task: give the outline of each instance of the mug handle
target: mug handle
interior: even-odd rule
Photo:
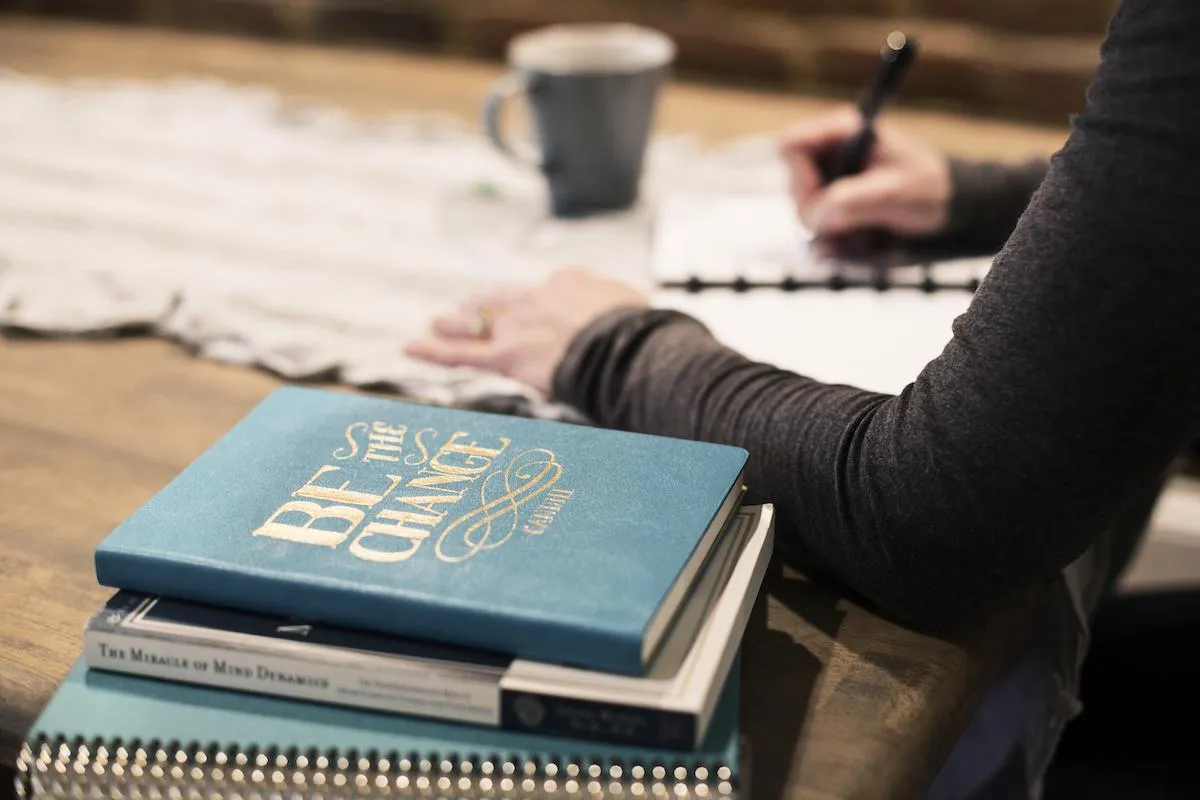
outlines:
[[[501,130],[501,118],[506,101],[520,94],[528,94],[529,88],[525,78],[516,73],[508,73],[494,83],[484,102],[483,111],[483,121],[486,134],[493,145],[503,153],[518,163],[540,170],[544,165],[544,160],[532,144],[527,142],[511,143],[504,136]]]

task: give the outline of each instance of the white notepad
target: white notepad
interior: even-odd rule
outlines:
[[[750,357],[826,382],[843,383],[892,394],[902,390],[951,341],[953,320],[967,310],[973,295],[962,287],[923,291],[919,287],[931,279],[938,285],[957,287],[982,278],[990,266],[991,258],[972,258],[886,269],[888,289],[848,288],[838,291],[817,285],[788,292],[770,286],[739,292],[718,286],[694,292],[672,287],[693,281],[728,285],[739,278],[752,284],[773,284],[786,279],[821,282],[834,274],[870,283],[879,271],[875,267],[808,258],[808,233],[799,222],[790,198],[785,192],[735,191],[676,192],[664,198],[655,216],[651,275],[659,288],[653,298],[658,306],[679,309],[703,321],[719,340]]]
[[[790,196],[783,191],[727,190],[675,190],[664,197],[656,210],[653,224],[651,276],[658,285],[682,285],[694,280],[703,283],[728,283],[738,279],[751,283],[781,283],[789,278],[802,283],[823,283],[837,275],[851,283],[874,283],[882,277],[890,287],[918,287],[931,281],[933,285],[957,290],[983,278],[990,266],[991,258],[972,257],[889,267],[882,275],[875,264],[810,257],[811,234],[799,220]]]
[[[778,281],[796,274],[805,264],[810,234],[798,221],[794,207],[786,194],[759,192],[697,192],[677,191],[664,198],[655,213],[652,266],[654,277],[658,283],[682,283],[694,277],[704,281],[724,281],[737,274],[749,280]]]
[[[703,321],[720,341],[749,357],[829,383],[844,383],[875,391],[898,393],[914,379],[929,361],[937,357],[952,337],[952,321],[967,309],[972,296],[965,292],[938,292],[930,294],[908,290],[877,291],[868,289],[853,289],[837,292],[819,290],[790,292],[759,290],[744,293],[710,290],[694,294],[678,290],[662,290],[653,295],[657,306],[681,310]]]

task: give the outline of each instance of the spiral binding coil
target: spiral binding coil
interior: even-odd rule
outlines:
[[[215,745],[182,747],[178,743],[73,741],[57,740],[24,745],[17,761],[16,792],[18,798],[61,797],[107,800],[335,800],[367,797],[408,798],[557,800],[561,798],[666,798],[736,800],[732,771],[727,767],[604,764],[579,760],[524,762],[496,757],[340,752],[284,752],[272,750],[231,751]]]
[[[660,288],[696,293],[711,289],[729,290],[738,293],[760,290],[777,290],[788,292],[807,290],[842,291],[852,289],[873,289],[880,292],[914,290],[929,294],[942,291],[975,293],[980,287],[983,278],[990,266],[990,259],[973,259],[965,263],[950,265],[934,260],[916,259],[895,255],[884,256],[862,263],[845,262],[819,266],[807,265],[802,274],[783,274],[769,277],[732,274],[721,279],[700,275],[683,275],[658,281]]]
[[[767,289],[789,292],[812,289],[839,291],[850,289],[873,289],[881,292],[891,290],[918,290],[928,294],[940,291],[957,291],[975,293],[981,285],[981,279],[972,277],[959,282],[936,281],[928,276],[917,282],[892,282],[882,270],[877,277],[869,278],[840,275],[836,274],[820,279],[801,279],[786,277],[779,280],[762,281],[738,277],[728,280],[707,280],[694,276],[682,281],[666,281],[661,284],[662,288],[683,290],[689,293],[697,293],[712,289],[730,290],[738,293]]]

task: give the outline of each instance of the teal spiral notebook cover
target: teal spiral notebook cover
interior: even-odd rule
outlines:
[[[220,797],[283,794],[335,796],[562,797],[655,796],[664,789],[676,796],[730,797],[744,785],[739,737],[740,661],[734,664],[704,745],[696,751],[659,751],[532,735],[227,691],[87,669],[80,660],[30,731],[18,765],[18,784],[26,794],[81,791],[106,796],[174,796],[173,787],[185,796]]]
[[[272,393],[239,424],[110,534],[96,550],[97,578],[106,586],[455,644],[527,658],[625,674],[641,674],[727,517],[737,506],[747,453],[738,448],[554,422],[412,404],[375,396],[286,386]]]

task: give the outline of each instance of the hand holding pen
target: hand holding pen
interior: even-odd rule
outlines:
[[[884,105],[898,89],[916,54],[916,42],[901,32],[895,31],[888,35],[880,52],[880,63],[874,81],[861,98],[858,107],[860,124],[854,134],[838,146],[822,153],[819,165],[824,183],[829,184],[841,178],[862,173],[875,142],[875,122]]]
[[[914,41],[901,33],[891,33],[881,56],[880,70],[859,105],[804,121],[786,134],[781,150],[789,171],[790,187],[801,221],[820,238],[838,237],[857,231],[882,229],[899,236],[921,236],[934,233],[946,223],[950,193],[950,178],[947,158],[935,148],[877,120],[881,110],[895,91],[916,50]]]

